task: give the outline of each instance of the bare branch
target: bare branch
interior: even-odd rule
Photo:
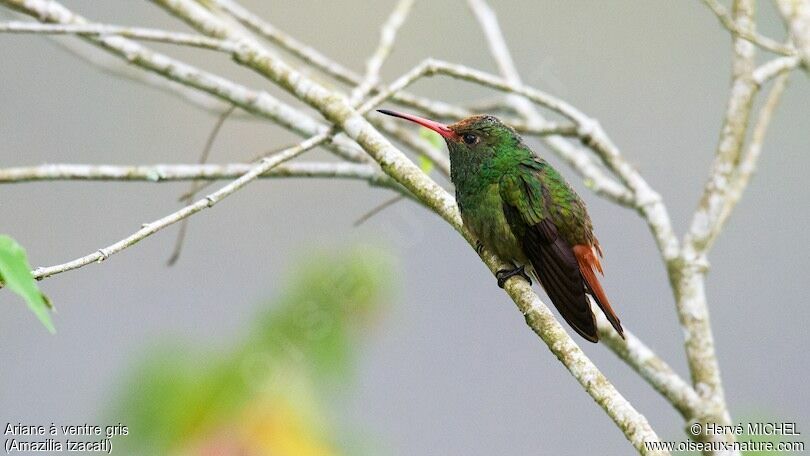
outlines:
[[[365,75],[352,92],[349,101],[354,106],[358,105],[380,82],[380,71],[384,62],[391,53],[398,30],[404,23],[414,3],[414,0],[400,0],[391,14],[381,28],[379,44],[367,62]],[[431,160],[446,177],[450,175],[449,161],[446,156],[437,150],[425,140],[408,130],[386,119],[377,118],[371,121],[375,126],[394,136],[402,143],[410,147]],[[372,210],[366,219],[388,206],[384,205],[383,207]]]
[[[329,139],[329,133],[327,132],[312,137],[296,146],[285,150],[271,157],[263,159],[257,164],[251,166],[249,170],[238,178],[222,188],[191,204],[186,206],[179,210],[152,222],[144,224],[141,229],[129,236],[115,243],[89,254],[66,263],[48,267],[40,267],[32,271],[33,276],[39,280],[60,273],[76,269],[95,262],[102,262],[112,255],[122,251],[151,235],[177,222],[205,209],[212,207],[221,200],[231,195],[274,167],[293,158]]]
[[[0,33],[18,33],[41,34],[66,34],[93,37],[99,37],[107,35],[115,35],[140,40],[182,45],[230,53],[233,49],[233,43],[204,36],[146,28],[101,24],[45,24],[30,22],[22,22],[14,21],[12,22],[0,23]]]
[[[350,98],[353,105],[362,99],[376,87],[380,81],[380,71],[383,64],[392,51],[397,32],[404,23],[414,3],[414,0],[400,0],[388,19],[382,27],[380,34],[380,39],[377,48],[369,59],[366,66],[366,72],[363,78],[357,85],[353,91]]]
[[[764,104],[759,111],[749,143],[737,169],[729,185],[724,206],[714,229],[719,233],[723,228],[727,219],[739,201],[751,178],[756,169],[766,134],[773,114],[787,85],[789,73],[785,73],[777,76]]]
[[[252,13],[233,0],[210,0],[213,4],[232,15],[238,21],[265,39],[289,52],[296,57],[308,64],[348,85],[357,86],[362,80],[361,76],[349,69],[325,56],[315,49],[286,34],[265,20]],[[405,92],[398,92],[392,96],[395,102],[411,107],[438,119],[447,118],[458,119],[471,115],[471,112],[446,103],[421,97]],[[382,87],[374,87],[376,92]]]
[[[265,117],[306,138],[327,131],[328,127],[316,121],[302,112],[278,100],[265,91],[256,92],[238,84],[149,49],[135,42],[119,36],[84,37],[84,38],[130,63],[174,81],[210,94],[227,101],[248,111]],[[0,0],[0,3],[44,21],[65,24],[88,24],[86,19],[72,12],[56,2],[41,0]],[[327,147],[346,159],[354,161],[362,161],[368,159],[357,146],[344,137],[338,136]]]
[[[747,29],[738,25],[731,16],[726,8],[716,0],[702,0],[713,12],[724,27],[730,31],[733,36],[747,40],[760,47],[771,52],[788,56],[793,56],[797,54],[797,50],[792,46],[784,44],[758,33],[753,29]]]
[[[702,197],[684,240],[683,257],[682,262],[671,276],[676,297],[676,306],[680,322],[684,332],[687,360],[695,389],[704,400],[708,416],[716,423],[731,424],[731,418],[727,408],[710,324],[705,292],[706,254],[716,235],[714,228],[718,223],[726,203],[730,181],[739,163],[754,97],[759,87],[753,77],[755,66],[755,45],[740,36],[733,41],[732,83],[724,122],[711,172]],[[754,0],[735,0],[733,6],[733,18],[738,27],[745,30],[754,30]],[[733,440],[735,436],[728,434],[724,439]]]
[[[600,338],[616,355],[630,366],[677,409],[685,419],[690,420],[703,415],[702,408],[702,400],[690,385],[636,336],[625,328],[623,339],[618,335],[603,315],[599,314],[598,323]]]
[[[210,94],[185,85],[179,82],[164,77],[158,74],[146,71],[130,65],[125,61],[98,47],[88,46],[81,41],[60,39],[55,36],[49,36],[49,41],[60,50],[65,52],[85,63],[113,77],[136,83],[147,87],[156,89],[167,95],[178,99],[210,114],[218,115],[232,104]],[[264,120],[263,118],[245,110],[239,110],[232,115],[241,120]]]
[[[605,175],[587,152],[573,145],[564,139],[554,136],[542,138],[543,142],[581,175],[585,178],[587,186],[598,193],[608,192],[614,195],[622,195],[622,198],[610,198],[621,204],[629,205],[632,197],[624,185],[617,183]],[[468,5],[476,17],[487,40],[492,55],[506,83],[514,87],[523,85],[504,38],[494,11],[484,0],[468,0]],[[548,122],[532,105],[529,97],[510,93],[506,97],[506,103],[530,123],[542,124]],[[580,125],[575,125],[578,135]]]
[[[788,27],[792,39],[795,43],[806,71],[810,72],[810,0],[775,0],[781,14]]]
[[[236,110],[236,105],[232,105],[220,115],[208,136],[197,164],[203,164],[207,163],[215,140],[228,117]],[[174,247],[166,263],[169,266],[173,266],[178,260],[182,251],[187,232],[190,219],[187,218],[182,221],[178,231]],[[190,204],[199,191],[203,189],[205,185],[201,185],[197,182],[192,182],[189,189],[180,200],[185,204]]]
[[[695,256],[703,255],[710,247],[716,235],[715,227],[725,202],[729,181],[739,163],[754,97],[759,87],[754,79],[755,63],[755,49],[752,43],[742,38],[736,38],[734,44],[733,79],[722,131],[710,177],[706,184],[698,209],[693,217],[684,247],[694,251]],[[753,5],[750,0],[737,0],[735,4],[735,18],[743,26],[753,28]]]
[[[28,167],[0,168],[0,184],[52,181],[99,181],[144,182],[158,183],[184,181],[210,181],[234,179],[248,172],[254,165],[246,163],[233,163],[229,164],[160,164],[152,165],[97,165],[75,164],[50,164]],[[261,178],[323,178],[354,179],[367,181],[373,186],[389,188],[402,192],[402,188],[393,180],[371,165],[350,163],[297,162],[275,166],[272,170],[257,176]]]
[[[799,65],[800,61],[799,57],[780,57],[782,58],[777,58],[761,65],[754,70],[752,77],[755,83],[760,87],[766,83],[770,79],[794,69]]]

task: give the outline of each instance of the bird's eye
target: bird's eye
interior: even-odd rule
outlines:
[[[466,134],[462,135],[462,139],[466,144],[471,145],[475,144],[478,142],[478,138],[476,135],[467,133],[469,134]]]

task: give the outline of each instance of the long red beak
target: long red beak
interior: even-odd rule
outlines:
[[[458,139],[458,135],[447,126],[442,123],[412,115],[388,110],[381,109],[376,111],[386,115],[400,118],[411,121],[436,132],[445,138],[456,140]]]

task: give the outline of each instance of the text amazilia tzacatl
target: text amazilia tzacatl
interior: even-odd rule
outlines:
[[[508,278],[519,274],[531,282],[526,270],[539,280],[555,307],[574,330],[590,342],[598,342],[596,321],[588,299],[590,295],[618,333],[624,337],[621,323],[612,309],[596,274],[603,273],[599,258],[602,254],[584,203],[562,176],[544,160],[535,155],[524,143],[516,131],[491,115],[475,115],[449,125],[411,115],[380,109],[381,113],[409,120],[440,134],[448,145],[451,168],[451,180],[455,187],[456,200],[465,226],[476,236],[481,244],[515,265],[514,269],[497,271],[498,283],[502,288]]]

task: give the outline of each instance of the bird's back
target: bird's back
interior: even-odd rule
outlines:
[[[502,196],[505,217],[524,254],[553,303],[565,319],[577,332],[590,341],[596,342],[598,338],[596,323],[586,294],[590,294],[617,331],[622,334],[620,321],[613,311],[595,272],[602,272],[599,256],[601,251],[594,235],[591,221],[584,203],[573,189],[557,171],[542,159],[531,157],[520,161],[517,166],[503,176],[499,184]]]

